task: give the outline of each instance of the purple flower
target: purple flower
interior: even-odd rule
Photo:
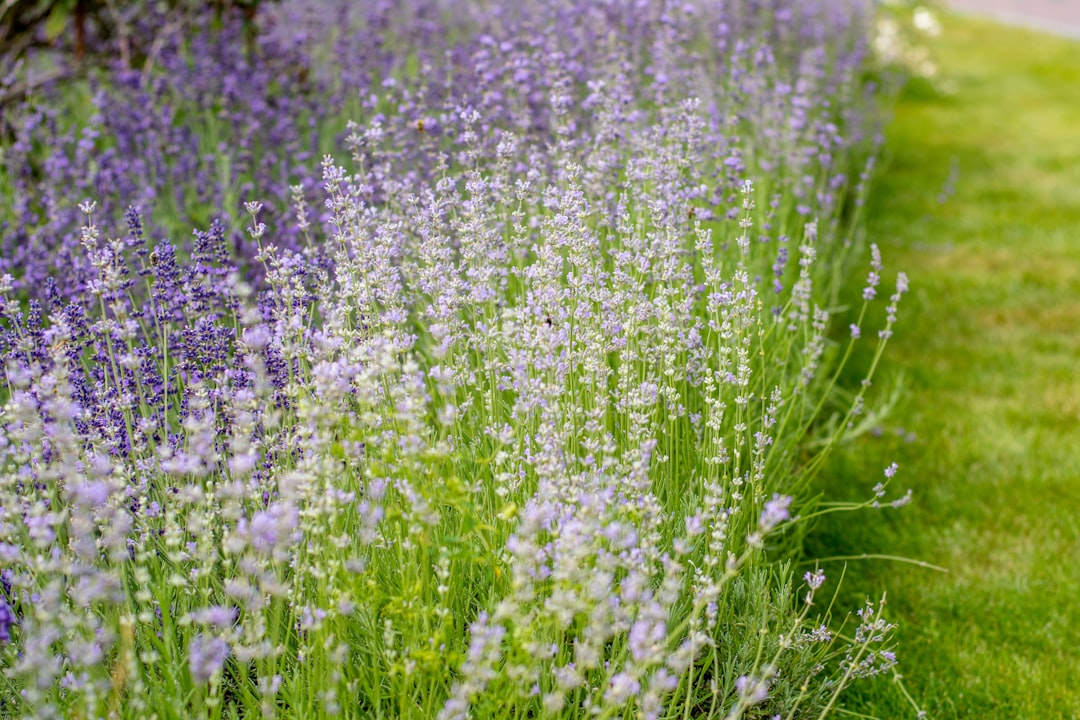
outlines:
[[[234,608],[223,606],[211,606],[195,612],[191,613],[191,618],[194,622],[204,625],[221,629],[229,627],[235,622],[238,616],[238,611]]]
[[[767,679],[759,679],[752,676],[741,676],[736,680],[735,685],[741,701],[746,705],[755,705],[764,702],[768,697],[769,684]]]
[[[17,623],[17,618],[13,610],[4,597],[0,596],[0,643],[6,643],[11,641],[10,628]]]
[[[826,579],[825,572],[819,569],[811,573],[808,571],[804,576],[805,581],[811,590],[816,590],[823,586]]]
[[[793,500],[792,496],[782,496],[778,494],[774,494],[773,498],[766,503],[759,520],[759,524],[761,531],[767,533],[783,522],[790,518],[789,508]]]
[[[94,482],[82,482],[71,486],[70,491],[73,500],[76,504],[91,508],[97,508],[106,504],[110,494],[110,489],[108,483],[101,481]]]
[[[611,678],[610,684],[605,696],[606,700],[617,706],[624,704],[627,700],[640,692],[641,688],[641,683],[627,673],[623,672],[615,675]]]
[[[200,633],[192,639],[189,645],[189,655],[188,659],[189,669],[193,680],[198,683],[206,683],[222,670],[230,652],[228,643],[220,638],[207,638]]]

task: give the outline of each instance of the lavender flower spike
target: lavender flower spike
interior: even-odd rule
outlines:
[[[790,515],[789,508],[793,499],[791,496],[782,496],[778,494],[774,494],[773,498],[766,503],[760,517],[759,524],[760,529],[763,533],[767,533],[791,517]]]

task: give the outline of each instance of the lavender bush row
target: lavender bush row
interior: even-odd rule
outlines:
[[[256,45],[245,43],[243,16],[228,17],[225,26],[174,27],[167,16],[148,15],[132,33],[158,37],[151,57],[97,74],[78,92],[56,88],[4,112],[16,136],[3,150],[0,195],[11,209],[2,220],[0,271],[11,272],[18,288],[33,291],[58,267],[65,268],[64,298],[74,300],[95,277],[77,248],[83,199],[94,198],[103,224],[120,227],[127,206],[141,207],[151,236],[179,236],[221,218],[234,254],[249,261],[256,250],[244,231],[242,202],[260,200],[275,244],[298,250],[302,234],[289,219],[296,187],[312,205],[320,204],[318,158],[339,148],[347,119],[382,115],[396,169],[412,183],[431,180],[434,147],[462,132],[459,110],[471,107],[482,116],[480,157],[494,157],[500,127],[536,141],[542,156],[552,132],[550,87],[565,84],[574,127],[588,131],[599,96],[618,94],[626,107],[614,109],[614,137],[597,139],[610,145],[647,115],[692,96],[701,99],[713,176],[700,210],[733,216],[738,186],[748,171],[758,177],[762,199],[778,197],[806,217],[820,203],[832,222],[850,187],[852,153],[865,157],[875,121],[866,111],[866,87],[858,81],[867,69],[866,8],[853,3],[805,2],[754,7],[659,3],[510,3],[500,6],[414,0],[407,2],[289,4],[264,14]],[[613,171],[598,154],[586,168],[591,190],[599,197],[615,194]]]
[[[183,245],[149,239],[152,221],[131,207],[118,229],[114,214],[133,189],[96,185],[13,184],[28,253],[8,255],[0,323],[6,401],[0,414],[0,631],[4,715],[34,717],[679,718],[826,717],[851,681],[892,668],[891,626],[870,603],[844,624],[815,602],[826,577],[814,571],[799,580],[784,562],[799,523],[812,517],[805,486],[829,450],[863,421],[866,384],[837,412],[832,388],[855,343],[873,343],[876,367],[907,282],[899,275],[880,329],[866,324],[884,273],[876,250],[846,341],[829,341],[836,298],[852,256],[874,134],[866,48],[869,7],[800,0],[724,8],[656,3],[534,3],[501,8],[469,3],[387,4],[323,32],[342,70],[327,78],[315,60],[302,65],[318,93],[278,117],[296,143],[260,143],[245,161],[227,144],[213,162],[249,162],[286,182],[292,218],[252,198],[245,219],[210,223]],[[319,100],[358,113],[344,140],[349,160],[324,159],[317,187],[291,175]],[[184,213],[241,199],[227,181],[200,197],[200,175],[142,131],[127,130],[132,146],[148,142]],[[159,78],[187,109],[160,124],[177,143],[205,140],[204,71]],[[107,167],[98,136],[85,141],[71,167]],[[349,44],[373,36],[388,48],[350,63]],[[178,67],[229,54],[217,48],[189,56],[177,49]],[[43,224],[26,214],[75,203],[78,218],[53,212]],[[282,186],[255,180],[252,187],[284,201]],[[893,466],[865,505],[883,503]],[[123,74],[99,97],[124,96]],[[152,171],[129,160],[134,178]]]

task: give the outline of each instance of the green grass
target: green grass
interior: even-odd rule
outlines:
[[[841,598],[851,604],[863,593],[887,587],[892,616],[901,623],[900,661],[907,685],[932,718],[1080,718],[1080,74],[1080,44],[969,18],[948,17],[935,48],[947,93],[916,81],[905,90],[888,133],[888,164],[870,201],[868,233],[881,245],[888,266],[908,271],[913,285],[886,359],[893,372],[906,378],[905,398],[882,437],[863,439],[836,457],[826,472],[826,490],[840,497],[874,485],[888,461],[902,465],[893,487],[914,487],[915,505],[852,521],[851,516],[822,524],[810,539],[810,558],[868,552],[909,556],[947,567],[947,575],[899,563],[864,561],[849,564]],[[848,710],[885,718],[909,717],[914,713],[889,678],[857,688],[845,701]],[[943,203],[937,198],[954,167],[957,192]],[[832,577],[840,577],[839,563],[829,563]]]

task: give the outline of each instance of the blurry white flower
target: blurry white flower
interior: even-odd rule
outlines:
[[[913,15],[913,24],[916,29],[923,33],[932,37],[938,36],[941,32],[941,26],[935,14],[925,7],[920,6],[915,8]]]

